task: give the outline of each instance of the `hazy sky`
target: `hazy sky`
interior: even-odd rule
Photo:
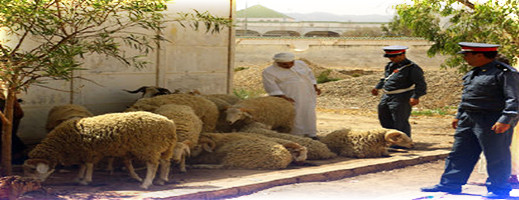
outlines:
[[[323,12],[327,12],[342,15],[366,15],[370,14],[393,15],[395,12],[392,6],[406,2],[406,0],[236,0],[236,9],[239,10],[244,9],[247,5],[248,7],[259,4],[266,7],[282,13],[300,13]]]

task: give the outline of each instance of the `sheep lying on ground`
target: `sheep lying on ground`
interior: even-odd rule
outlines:
[[[226,111],[226,121],[230,124],[237,124],[237,122],[243,122],[240,124],[249,124],[255,122],[259,122],[269,126],[274,130],[278,130],[280,132],[284,132],[288,133],[293,127],[295,112],[293,104],[287,100],[277,97],[267,96],[269,97],[261,97],[244,100],[230,107]]]
[[[49,111],[46,124],[46,129],[48,132],[52,130],[61,123],[70,119],[77,119],[85,117],[92,117],[93,115],[88,109],[83,106],[75,104],[67,104],[63,105],[55,106]]]
[[[319,141],[315,140],[309,138],[296,135],[288,134],[284,133],[280,133],[273,130],[270,130],[268,126],[257,122],[255,122],[244,126],[240,131],[245,132],[252,134],[256,134],[265,136],[273,138],[279,138],[291,141],[299,144],[307,148],[308,152],[307,159],[310,160],[317,160],[330,159],[338,156],[330,150],[327,145]]]
[[[348,157],[364,158],[375,157],[389,156],[387,148],[390,145],[396,145],[409,148],[413,148],[413,141],[406,134],[400,131],[392,129],[378,129],[365,131],[346,129],[340,129],[342,130],[337,130],[330,133],[320,140],[324,143],[334,152],[335,152],[341,156]]]
[[[219,164],[224,168],[257,169],[282,169],[287,167],[294,159],[294,157],[304,158],[304,152],[291,152],[287,149],[293,150],[296,149],[301,150],[300,145],[293,143],[287,143],[283,145],[268,139],[251,136],[244,133],[202,133],[199,142],[198,147],[192,151],[192,157],[189,161],[193,163],[210,164]]]
[[[43,181],[54,171],[54,167],[58,164],[67,165],[79,164],[81,166],[78,175],[78,183],[86,185],[92,182],[93,165],[106,156],[133,158],[146,162],[147,172],[145,179],[140,187],[146,189],[151,185],[157,171],[158,163],[161,165],[158,184],[164,184],[168,179],[170,161],[173,155],[173,150],[176,145],[175,123],[163,116],[147,112],[129,112],[127,113],[116,113],[65,121],[48,134],[29,154],[29,159],[24,162],[24,172],[26,176]]]
[[[171,104],[183,105],[190,106],[203,123],[202,131],[209,132],[214,131],[218,117],[218,110],[215,104],[209,100],[203,97],[189,94],[170,94],[168,95],[164,95],[156,96],[151,98],[147,98],[139,99],[136,103],[129,107],[126,111],[147,111],[152,112],[162,105]]]
[[[190,149],[197,145],[199,136],[202,130],[203,123],[202,122],[195,113],[191,107],[185,105],[169,104],[165,105],[161,106],[154,111],[154,113],[164,116],[174,121],[176,126],[177,140],[178,142],[182,142],[188,140],[190,141]]]
[[[124,90],[125,91],[131,93],[135,93],[142,92],[142,94],[141,98],[147,98],[161,95],[170,94],[172,93],[168,90],[168,89],[160,87],[154,86],[143,86],[134,91]]]

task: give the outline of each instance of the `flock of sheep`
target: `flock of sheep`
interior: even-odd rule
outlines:
[[[127,91],[133,93],[142,92],[143,96],[123,112],[95,116],[83,106],[71,104],[57,106],[51,109],[48,115],[46,128],[49,133],[29,154],[29,159],[24,162],[24,172],[26,176],[42,181],[52,174],[56,165],[80,165],[76,182],[85,185],[91,183],[95,164],[104,159],[108,160],[108,169],[113,170],[113,162],[115,158],[122,159],[131,177],[143,183],[139,187],[146,189],[154,183],[162,186],[168,181],[169,173],[172,161],[178,165],[181,172],[186,172],[186,162],[195,165],[210,165],[220,168],[261,169],[282,169],[293,163],[301,163],[307,160],[316,160],[329,159],[339,156],[362,158],[372,157],[389,156],[387,149],[389,145],[412,147],[413,143],[410,138],[400,131],[385,129],[366,131],[358,131],[347,129],[337,130],[317,140],[295,135],[289,134],[294,120],[294,108],[292,103],[277,97],[261,97],[243,100],[233,95],[221,94],[201,94],[196,91],[187,91],[176,90],[172,92],[164,88],[150,87],[143,87],[134,91]],[[133,160],[145,163],[147,171],[144,180],[137,174],[133,166]],[[159,176],[154,182],[158,170]]]

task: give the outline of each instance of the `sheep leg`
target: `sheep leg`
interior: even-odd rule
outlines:
[[[144,189],[148,189],[150,185],[152,185],[153,180],[157,171],[158,165],[157,163],[152,163],[148,161],[146,164],[147,166],[147,173],[145,178],[143,182],[140,187]]]
[[[160,162],[160,170],[159,179],[156,183],[159,185],[163,185],[167,182],[169,181],[169,177],[168,179],[170,168],[171,162],[167,160],[161,159]]]
[[[85,176],[86,166],[85,164],[81,164],[79,170],[78,169],[78,174],[76,178],[74,180],[75,182],[80,183],[82,182]]]
[[[143,180],[135,171],[134,166],[133,168],[132,160],[130,159],[124,159],[124,163],[130,175],[130,177],[131,177],[136,180],[140,182],[144,181]]]
[[[108,157],[106,171],[110,172],[110,175],[113,175],[114,171],[113,163],[115,158],[113,157]]]
[[[180,172],[185,173],[187,172],[186,167],[185,161],[186,161],[185,155],[182,155],[179,165]]]
[[[79,181],[79,184],[83,185],[87,185],[92,182],[93,168],[93,163],[86,163],[85,166],[86,164],[86,169],[85,171],[83,180]]]

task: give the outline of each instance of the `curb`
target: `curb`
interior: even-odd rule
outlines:
[[[347,164],[332,164],[329,166],[322,166],[323,169],[316,168],[308,171],[309,172],[293,176],[281,177],[258,183],[247,183],[236,186],[206,191],[197,192],[172,196],[156,198],[157,197],[148,197],[143,199],[162,199],[167,200],[200,199],[219,199],[228,198],[246,195],[262,190],[278,186],[291,184],[308,182],[331,181],[371,173],[401,168],[408,166],[415,165],[438,160],[445,159],[450,151],[444,150],[435,150],[437,151],[423,152],[418,155],[414,154],[401,156],[397,156],[380,160],[371,160],[370,164],[363,164],[360,159],[361,164],[352,165],[351,163]]]

